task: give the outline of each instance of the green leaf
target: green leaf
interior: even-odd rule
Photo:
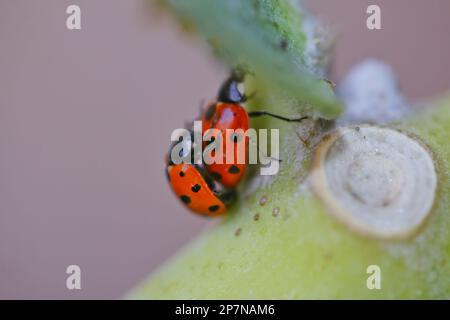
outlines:
[[[320,116],[329,119],[335,118],[343,111],[340,103],[335,97],[332,89],[327,81],[314,77],[306,62],[305,52],[307,41],[304,25],[307,16],[298,5],[294,5],[293,1],[283,0],[276,1],[266,0],[164,0],[164,4],[173,11],[185,26],[189,26],[204,37],[212,47],[216,55],[230,67],[243,66],[251,71],[257,78],[259,83],[264,83],[264,88],[281,89],[284,95],[296,101],[296,105],[304,109],[305,103],[318,112]]]

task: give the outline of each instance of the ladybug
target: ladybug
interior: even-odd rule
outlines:
[[[240,92],[238,85],[244,81],[244,73],[238,70],[234,70],[228,79],[224,82],[219,91],[217,100],[210,103],[201,117],[203,134],[210,129],[215,129],[220,130],[221,139],[226,142],[221,144],[223,157],[222,163],[214,163],[206,166],[206,168],[213,178],[219,181],[225,186],[231,188],[236,187],[241,180],[247,167],[248,159],[248,149],[249,139],[247,135],[244,140],[241,134],[236,133],[227,134],[226,130],[231,129],[236,130],[240,129],[245,133],[249,127],[249,118],[266,115],[285,121],[302,121],[308,117],[293,118],[293,119],[280,116],[264,111],[253,111],[249,112],[241,105],[248,100],[248,96]],[[234,160],[231,164],[226,162],[227,146],[232,146],[234,149]],[[238,161],[238,150],[244,150],[245,161]],[[204,141],[202,146],[205,147],[212,141]],[[217,139],[217,135],[213,135],[209,138],[213,141]]]
[[[234,189],[223,189],[220,184],[211,179],[197,166],[190,164],[177,164],[167,166],[167,174],[174,192],[189,209],[199,214],[210,216],[218,216],[225,213],[234,196]]]
[[[174,192],[187,207],[194,212],[199,214],[213,217],[223,215],[226,211],[228,205],[235,199],[235,190],[226,188],[221,184],[213,179],[202,165],[183,163],[175,164],[168,156],[166,170],[167,177]],[[169,155],[173,147],[172,145]]]
[[[236,197],[236,187],[241,180],[247,167],[249,137],[244,138],[235,133],[230,134],[225,130],[230,129],[236,130],[241,129],[244,133],[249,127],[249,118],[266,115],[286,121],[302,121],[308,117],[292,118],[287,118],[264,111],[256,111],[248,112],[242,105],[248,98],[245,94],[241,93],[238,87],[244,80],[244,73],[234,70],[231,75],[223,84],[220,89],[216,100],[212,101],[201,115],[202,125],[202,136],[210,129],[216,129],[216,133],[210,136],[210,140],[202,142],[203,149],[216,139],[228,139],[225,143],[221,144],[223,159],[222,163],[202,164],[182,163],[176,164],[169,158],[175,143],[171,147],[166,163],[166,174],[173,191],[186,206],[195,213],[211,217],[223,215]],[[231,145],[234,149],[234,160],[227,164],[226,157],[227,152],[226,147]],[[193,156],[193,143],[183,146],[179,156],[190,151]],[[244,161],[238,161],[238,149],[244,149]],[[193,130],[190,131],[191,137],[193,137]]]
[[[248,148],[249,138],[237,133],[229,134],[225,131],[228,129],[241,129],[245,132],[249,127],[249,118],[245,109],[241,105],[225,102],[218,102],[210,105],[202,118],[202,129],[203,133],[210,129],[218,129],[219,134],[222,142],[220,145],[223,163],[213,163],[205,167],[213,178],[219,181],[226,187],[235,187],[243,177],[248,161],[248,156],[247,152]],[[227,155],[227,148],[234,148],[233,159],[232,163],[227,163],[226,159]],[[203,145],[204,149],[211,141],[215,141],[218,137],[217,130],[216,133],[211,135],[210,141],[204,141]],[[244,150],[244,161],[238,162],[238,156],[239,150]]]

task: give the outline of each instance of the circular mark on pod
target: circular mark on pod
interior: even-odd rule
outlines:
[[[268,199],[267,196],[262,196],[259,201],[259,203],[262,207],[263,206],[267,203]]]
[[[350,228],[362,234],[385,239],[403,239],[415,233],[423,223],[433,207],[438,180],[434,162],[429,150],[423,143],[408,135],[392,129],[368,125],[364,126],[340,128],[322,140],[315,152],[312,177],[314,191],[330,213]]]
[[[280,211],[279,207],[274,207],[272,211],[272,215],[273,217],[277,217],[279,215]]]

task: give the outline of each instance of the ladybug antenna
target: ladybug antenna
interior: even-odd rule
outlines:
[[[244,81],[245,74],[242,70],[238,69],[234,69],[231,74],[228,78],[222,85],[219,90],[218,96],[218,100],[222,102],[231,103],[241,103],[246,102],[247,98],[244,93],[240,92],[238,85]]]

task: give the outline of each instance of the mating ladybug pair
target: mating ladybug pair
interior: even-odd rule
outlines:
[[[174,192],[189,209],[198,214],[209,216],[218,216],[223,215],[236,196],[236,187],[243,177],[247,165],[248,151],[248,137],[242,138],[236,135],[228,135],[225,130],[230,129],[236,130],[241,129],[245,132],[249,127],[249,117],[253,117],[265,115],[286,121],[301,121],[308,117],[303,117],[290,119],[264,111],[256,111],[248,112],[241,104],[245,102],[248,97],[239,91],[238,85],[244,81],[244,74],[239,71],[234,71],[221,87],[216,100],[209,104],[199,117],[202,121],[202,135],[210,129],[218,129],[214,132],[219,132],[221,141],[228,139],[231,143],[225,143],[221,146],[224,161],[220,163],[204,164],[183,163],[175,164],[170,157],[175,144],[171,146],[167,160],[166,172],[170,184]],[[232,146],[234,150],[234,161],[230,163],[226,161],[226,146]],[[240,147],[245,149],[245,159],[243,164],[237,161],[237,151]],[[210,142],[206,141],[202,142],[204,148],[218,136],[212,136]],[[192,152],[193,145],[189,144],[186,148],[190,148]]]

